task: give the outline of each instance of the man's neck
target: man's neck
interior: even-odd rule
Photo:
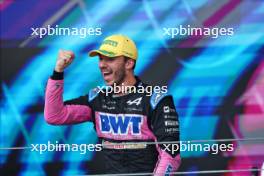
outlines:
[[[129,90],[126,88],[133,86],[135,86],[137,81],[136,77],[133,75],[130,76],[126,78],[125,79],[125,80],[119,85],[116,86],[121,87],[121,91],[117,93],[114,94],[120,96],[130,93],[126,90]]]
[[[133,75],[129,77],[128,77],[122,82],[120,86],[123,86],[121,85],[126,86],[134,86],[135,85],[137,80],[136,79],[134,75]]]

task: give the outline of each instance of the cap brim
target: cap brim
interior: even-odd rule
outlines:
[[[100,55],[98,54],[102,54],[98,51],[100,50],[93,50],[91,51],[87,54],[91,57],[94,57]]]
[[[87,54],[91,57],[98,56],[99,55],[103,55],[109,57],[114,57],[118,56],[116,53],[110,52],[103,50],[93,50],[91,51]]]

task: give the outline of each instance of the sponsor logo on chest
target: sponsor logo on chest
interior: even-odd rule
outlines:
[[[141,133],[141,128],[143,124],[143,115],[129,114],[117,114],[103,113],[99,113],[98,116],[99,120],[98,118],[99,125],[101,132],[106,134],[121,135],[126,135],[129,133],[133,135],[140,135]]]

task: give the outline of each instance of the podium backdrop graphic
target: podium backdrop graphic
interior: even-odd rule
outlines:
[[[158,0],[137,0],[133,1],[121,0],[92,1],[86,0],[60,0],[56,1],[48,0],[7,0],[0,3],[1,21],[1,111],[0,134],[0,161],[3,171],[11,175],[75,175],[96,173],[101,160],[93,160],[95,153],[89,152],[82,154],[78,152],[46,152],[42,154],[31,152],[29,148],[21,149],[3,149],[11,147],[29,147],[33,144],[52,142],[86,144],[98,142],[92,123],[88,122],[76,125],[52,126],[46,123],[43,116],[45,85],[53,70],[59,48],[73,50],[77,56],[74,62],[65,72],[64,100],[77,97],[85,94],[92,88],[104,84],[98,66],[98,59],[90,59],[87,54],[91,49],[97,48],[106,36],[118,33],[127,35],[135,41],[138,47],[139,55],[135,71],[145,82],[155,85],[168,85],[169,91],[173,96],[180,119],[180,130],[181,140],[246,139],[251,138],[264,138],[264,2],[260,0],[172,0],[168,1]],[[222,170],[260,168],[264,159],[264,140],[224,142],[234,144],[234,151],[215,154],[204,152],[181,152],[183,160],[179,171]],[[172,36],[170,32],[181,27],[189,28],[233,28],[233,35],[225,35],[216,37],[201,35],[178,35]],[[52,35],[34,36],[30,34],[37,28],[49,28],[56,29],[63,28],[85,28],[91,32],[85,36],[80,30],[78,35]],[[211,140],[210,144],[221,143]],[[226,173],[218,175],[232,175],[232,173]],[[251,172],[244,172],[246,176]]]

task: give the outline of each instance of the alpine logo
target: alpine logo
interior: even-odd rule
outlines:
[[[102,133],[106,133],[115,135],[119,134],[120,135],[127,135],[130,128],[131,134],[137,135],[140,135],[141,133],[141,127],[143,123],[143,117],[142,115],[128,114],[115,114],[101,113],[99,114],[99,118],[100,128]]]
[[[142,97],[141,97],[139,98],[138,98],[132,101],[131,100],[127,101],[127,104],[130,105],[134,104],[139,105],[141,103]]]

